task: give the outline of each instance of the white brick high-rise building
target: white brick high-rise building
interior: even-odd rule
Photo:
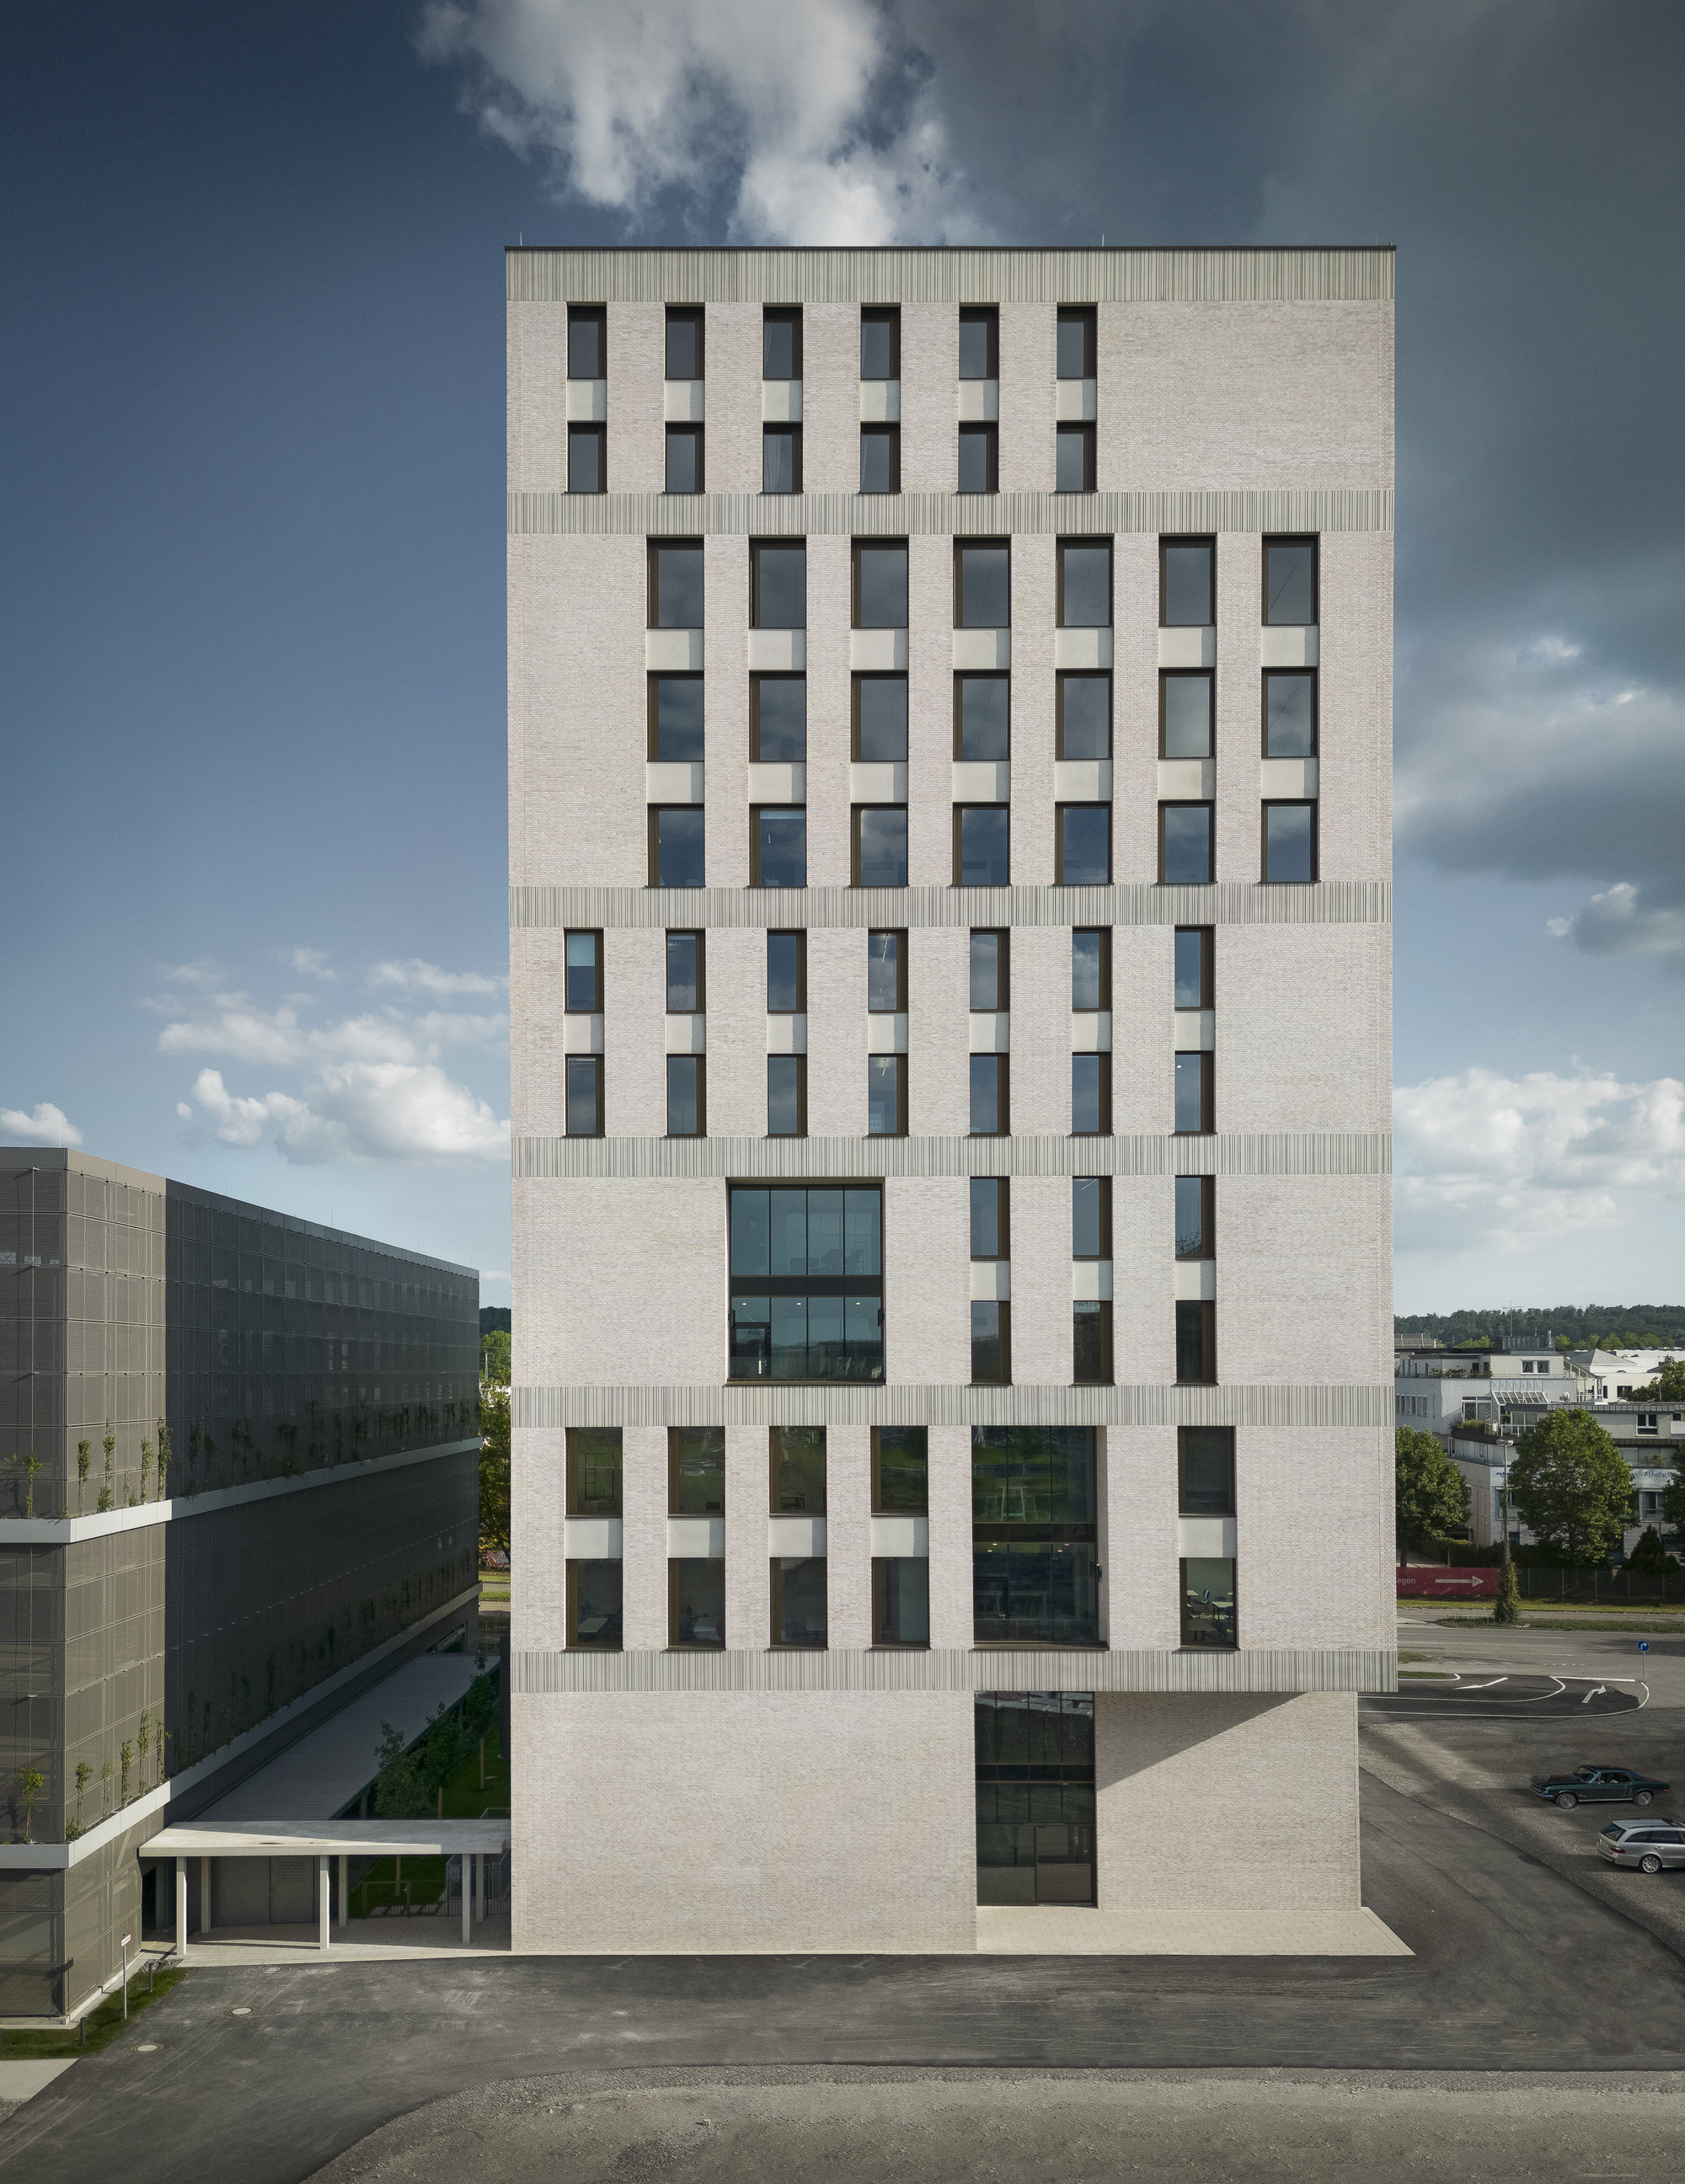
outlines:
[[[1389,920],[1393,257],[1389,249],[522,249],[508,254],[510,709],[515,1251],[514,1703],[516,1947],[577,1952],[1360,1946],[1356,1695],[1392,1687]]]

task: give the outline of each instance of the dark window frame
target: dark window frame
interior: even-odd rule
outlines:
[[[1113,1135],[1112,1055],[1109,1050],[1079,1050],[1071,1055],[1071,1126],[1067,1134],[1072,1138],[1108,1138]],[[1079,1062],[1095,1062],[1098,1098],[1097,1127],[1092,1130],[1078,1130],[1075,1126],[1075,1072]]]
[[[1173,1255],[1180,1263],[1196,1265],[1215,1256],[1215,1176],[1207,1173],[1196,1174],[1179,1174],[1173,1179],[1175,1185],[1196,1182],[1201,1185],[1200,1250],[1191,1252],[1183,1252],[1177,1238],[1173,1236]],[[1173,1223],[1174,1218],[1173,1196]]]
[[[1212,885],[1216,883],[1216,842],[1214,823],[1214,800],[1172,799],[1160,800],[1158,808],[1158,885]],[[1171,881],[1165,877],[1165,815],[1170,810],[1202,810],[1207,812],[1210,871],[1206,881]]]
[[[1173,928],[1174,933],[1191,933],[1201,935],[1201,999],[1197,1006],[1202,1011],[1214,1008],[1214,927],[1201,925],[1189,925]],[[1175,1000],[1173,987],[1173,1006]]]
[[[999,490],[999,447],[998,424],[996,421],[962,420],[957,425],[956,442],[956,496],[968,497],[994,496]],[[985,483],[980,487],[962,485],[959,482],[959,443],[962,438],[981,441],[985,451]]]
[[[953,884],[956,888],[1010,886],[1011,854],[1011,806],[1010,802],[990,804],[964,803],[953,805]],[[963,815],[974,811],[1007,814],[1007,865],[1008,878],[1004,881],[984,883],[967,882],[962,876],[962,847]]]
[[[1236,1438],[1234,1427],[1178,1427],[1178,1515],[1194,1517],[1233,1517],[1236,1513]],[[1227,1507],[1222,1510],[1190,1507],[1187,1489],[1187,1466],[1189,1435],[1196,1433],[1214,1439],[1220,1435],[1225,1440],[1228,1476]]]
[[[571,304],[567,305],[566,376],[572,383],[592,384],[599,381],[606,382],[607,347],[606,304]],[[594,322],[599,329],[598,340],[599,361],[603,369],[589,375],[575,375],[572,370],[572,329],[575,325]]]
[[[807,590],[806,561],[806,539],[803,538],[754,538],[750,543],[750,629],[806,630]],[[799,548],[803,555],[803,621],[798,624],[765,623],[761,621],[762,604],[762,556],[764,552],[788,552]]]
[[[783,1557],[773,1555],[768,1558],[770,1623],[768,1651],[808,1652],[829,1650],[829,1562],[826,1557]],[[783,1620],[783,1597],[785,1578],[784,1565],[786,1561],[817,1562],[825,1570],[826,1609],[826,1635],[823,1640],[788,1641],[781,1634]]]
[[[1011,928],[984,925],[968,928],[968,996],[969,1013],[1009,1014],[1011,1008]],[[992,936],[997,940],[996,984],[997,998],[990,1010],[971,1009],[969,1000],[972,969],[970,958],[972,940],[984,935]]]
[[[662,815],[669,811],[702,813],[703,806],[691,804],[679,805],[668,804],[648,805],[649,885],[653,889],[662,889],[679,886],[678,883],[668,883],[662,880],[661,868],[660,824]],[[704,871],[706,874],[706,830],[705,827],[705,861]],[[705,884],[703,880],[694,884]]]
[[[601,1139],[605,1136],[605,1088],[603,1056],[568,1054],[564,1058],[564,1117],[570,1127],[566,1131],[566,1136]],[[589,1131],[575,1132],[571,1127],[572,1100],[571,1081],[575,1069],[589,1066],[594,1077],[595,1128]]]
[[[703,1139],[707,1137],[706,1055],[686,1055],[669,1054],[665,1056],[667,1066],[667,1136],[671,1139]],[[697,1126],[695,1131],[675,1132],[672,1128],[672,1076],[674,1063],[689,1063],[694,1065],[695,1072],[695,1100]]]
[[[972,1263],[1003,1263],[1011,1260],[1010,1178],[973,1175],[968,1180],[968,1258]],[[995,1195],[994,1222],[996,1247],[992,1252],[975,1250],[974,1217],[972,1210],[974,1197],[979,1186],[992,1190]]]
[[[705,675],[698,670],[673,672],[650,671],[646,676],[647,694],[647,730],[646,758],[649,763],[704,763],[706,757],[706,700],[705,697],[704,760],[664,760],[661,758],[659,686],[665,682],[687,682],[704,685]]]
[[[1201,1123],[1197,1131],[1186,1131],[1173,1127],[1172,1135],[1185,1138],[1204,1137],[1214,1135],[1214,1054],[1208,1050],[1182,1050],[1181,1052],[1197,1052],[1200,1065],[1199,1074],[1201,1084]],[[1174,1096],[1174,1061],[1173,1058],[1173,1100]]]
[[[1215,1337],[1215,1301],[1176,1299],[1177,1385],[1216,1385],[1219,1381]],[[1201,1362],[1204,1369],[1198,1378],[1184,1379],[1182,1376],[1182,1326],[1192,1312],[1199,1314]]]
[[[604,936],[601,929],[579,928],[564,929],[563,972],[564,975],[564,1015],[600,1015],[603,1012],[604,977]],[[576,1007],[568,998],[567,941],[575,937],[589,937],[594,943],[595,958],[593,973],[594,998],[589,1006]]]
[[[874,1515],[929,1515],[929,1460],[928,1427],[901,1428],[873,1425],[871,1429],[872,1499],[871,1513]],[[882,1488],[882,1434],[886,1430],[896,1432],[910,1431],[923,1434],[925,1440],[925,1491],[923,1507],[918,1510],[890,1509],[884,1506]]]
[[[1112,629],[1115,613],[1116,558],[1114,540],[1110,534],[1078,534],[1059,536],[1056,540],[1056,628]],[[1065,582],[1065,557],[1068,549],[1091,549],[1104,546],[1108,560],[1108,619],[1104,624],[1066,624],[1064,604]]]
[[[667,384],[693,384],[706,380],[706,308],[700,305],[670,305],[666,309],[664,331],[664,377]],[[670,369],[671,355],[666,343],[666,330],[679,323],[692,323],[695,329],[695,370],[680,379],[674,379]]]
[[[770,975],[767,972],[763,949],[763,978],[766,982],[768,1005],[765,1012],[770,1015],[805,1015],[806,1009],[806,977],[807,932],[806,928],[782,927],[767,929],[765,938],[769,942],[774,938],[795,938],[797,942],[797,978],[798,1006],[791,1011],[775,1010],[771,1007]]]
[[[1261,884],[1271,886],[1317,884],[1320,878],[1320,833],[1317,798],[1264,799],[1260,805],[1259,866]],[[1309,813],[1310,869],[1308,878],[1280,881],[1272,878],[1269,869],[1269,814],[1275,810],[1303,809]]]
[[[1308,753],[1290,755],[1295,758],[1320,757],[1320,671],[1316,667],[1295,668],[1264,668],[1260,677],[1260,755],[1267,760],[1273,755],[1269,749],[1269,690],[1274,680],[1289,678],[1308,682],[1310,688],[1310,749]]]
[[[724,1557],[668,1557],[668,1624],[667,1650],[690,1652],[723,1652],[726,1643],[725,1619],[723,1610],[723,1586]],[[681,1569],[692,1561],[718,1562],[721,1573],[722,1608],[720,1636],[711,1641],[685,1640],[679,1636]]]
[[[805,822],[806,807],[804,804],[752,805],[750,808],[750,888],[757,889],[766,887],[776,891],[801,891],[807,884],[805,871],[803,879],[796,883],[764,882],[761,876],[760,818],[762,811],[784,812],[801,811],[804,820],[804,867],[806,864]]]
[[[769,305],[763,308],[762,383],[801,384],[803,375],[803,313],[801,306]],[[765,327],[771,323],[789,323],[792,325],[792,370],[788,378],[770,379],[766,370]]]
[[[851,804],[850,822],[851,887],[857,889],[862,886],[904,888],[907,884],[906,857],[910,857],[910,848],[904,857],[903,877],[900,882],[862,881],[861,875],[862,815],[874,811],[899,811],[906,822],[908,808],[906,804],[880,803]]]
[[[665,424],[664,450],[669,449],[677,437],[689,437],[695,440],[696,458],[695,468],[696,483],[691,488],[677,488],[666,482],[671,476],[670,460],[664,471],[664,493],[669,496],[701,493],[706,492],[706,426],[702,421],[668,422]]]
[[[903,671],[857,671],[851,675],[851,763],[907,764],[910,733],[910,694],[907,690],[909,676]],[[903,736],[902,756],[898,760],[862,760],[861,747],[861,687],[867,682],[900,682],[909,700],[907,707],[907,727]]]
[[[889,624],[876,623],[867,625],[861,621],[862,604],[861,564],[862,551],[900,548],[906,577],[906,610],[910,616],[910,562],[909,543],[905,538],[886,537],[854,538],[851,543],[851,627],[855,630],[874,629],[907,630],[908,621]]]
[[[1056,311],[1056,380],[1075,382],[1097,378],[1097,307],[1093,304],[1068,304],[1057,306]],[[1083,370],[1074,375],[1063,372],[1058,368],[1057,326],[1080,322],[1083,329]]]
[[[1052,490],[1063,496],[1089,495],[1096,492],[1097,456],[1095,424],[1091,421],[1064,420],[1055,422],[1055,476]],[[1082,449],[1082,483],[1078,486],[1059,483],[1058,460],[1061,442],[1068,445],[1074,442]]]
[[[1013,561],[1011,537],[974,537],[956,538],[953,545],[953,627],[957,632],[973,627],[963,621],[963,565],[966,550],[974,548],[1005,549],[1007,557],[1007,620],[1003,622],[977,625],[974,627],[997,631],[1012,627],[1013,597]]]
[[[1092,1175],[1074,1174],[1070,1178],[1073,1188],[1072,1212],[1072,1258],[1074,1262],[1086,1264],[1105,1263],[1113,1258],[1113,1178],[1108,1174]],[[1095,1252],[1080,1252],[1076,1248],[1075,1222],[1075,1185],[1079,1183],[1094,1183],[1100,1186],[1097,1201],[1099,1209],[1098,1239],[1101,1248]]]
[[[907,1012],[908,938],[908,929],[884,927],[868,930],[868,1014],[902,1014]],[[896,953],[896,998],[891,1009],[873,1008],[870,1000],[869,964],[872,942],[880,934],[895,939],[897,944]]]
[[[1112,824],[1113,807],[1110,799],[1098,803],[1085,801],[1057,802],[1055,805],[1055,884],[1058,886],[1111,886],[1113,883],[1115,831]],[[1105,877],[1100,880],[1069,881],[1064,877],[1065,848],[1064,817],[1068,811],[1096,811],[1106,814],[1107,859]]]
[[[749,745],[750,763],[806,763],[806,686],[807,678],[805,671],[756,671],[749,677]],[[803,756],[801,760],[767,760],[762,758],[761,745],[761,692],[762,684],[768,682],[801,683],[804,687],[804,733]]]
[[[767,1510],[769,1515],[826,1515],[829,1493],[829,1438],[825,1425],[789,1428],[776,1424],[767,1427]],[[821,1498],[817,1505],[797,1509],[787,1507],[778,1499],[782,1435],[787,1430],[806,1433],[817,1430],[821,1435]]]
[[[1264,534],[1260,540],[1260,624],[1264,627],[1310,628],[1320,627],[1320,533],[1292,532]],[[1312,616],[1308,622],[1273,622],[1269,611],[1269,550],[1275,546],[1309,547],[1311,554]]]
[[[706,928],[672,928],[666,929],[664,939],[664,972],[667,1004],[665,1014],[706,1016]],[[695,1002],[690,1010],[676,1010],[671,1005],[671,980],[667,972],[666,944],[677,939],[690,939],[695,942]]]
[[[1210,761],[1214,756],[1216,714],[1214,669],[1160,669],[1158,675],[1158,758],[1174,762],[1187,763]],[[1167,686],[1173,681],[1203,681],[1208,687],[1208,749],[1193,759],[1183,754],[1171,755],[1167,750],[1168,712]]]
[[[901,428],[899,421],[862,421],[860,426],[861,462],[857,478],[858,492],[864,497],[883,497],[899,494],[901,490]],[[889,482],[883,486],[867,486],[864,476],[864,448],[868,439],[887,441],[890,449]]]
[[[774,1379],[769,1374],[728,1372],[732,1384],[819,1386],[884,1384],[887,1377],[886,1302],[883,1265],[883,1184],[880,1179],[829,1179],[820,1174],[792,1178],[728,1178],[726,1195],[726,1227],[728,1279],[726,1327],[729,1357],[734,1364],[739,1354],[734,1346],[739,1328],[734,1308],[736,1301],[773,1301],[778,1295],[841,1296],[876,1304],[879,1346],[876,1371],[864,1375]],[[874,1274],[771,1276],[739,1271],[732,1265],[732,1243],[735,1194],[741,1190],[757,1193],[785,1190],[870,1192],[877,1198],[876,1231],[879,1271]]]
[[[977,1063],[986,1061],[994,1065],[996,1073],[996,1102],[997,1125],[995,1130],[987,1132],[968,1129],[968,1137],[987,1139],[1007,1139],[1011,1137],[1010,1095],[1010,1056],[996,1053],[988,1055],[968,1055],[968,1121],[969,1125],[969,1087],[971,1069]]]
[[[623,1515],[624,1495],[623,1429],[587,1429],[568,1428],[565,1435],[565,1514],[568,1517],[591,1516],[617,1517]],[[613,1509],[586,1508],[579,1490],[580,1451],[576,1436],[583,1432],[612,1431],[622,1435],[622,1462],[617,1471],[617,1484]]]
[[[762,434],[763,453],[762,484],[758,489],[762,498],[794,498],[804,491],[803,476],[802,424],[801,421],[778,422],[763,421]],[[769,488],[766,483],[765,446],[767,440],[780,436],[788,436],[791,442],[791,484],[786,488]]]
[[[1109,1013],[1112,1007],[1112,928],[1108,925],[1070,928],[1073,947],[1071,1014],[1095,1014]],[[1080,1006],[1075,997],[1074,943],[1079,934],[1097,933],[1100,940],[1099,956],[1099,987],[1101,999],[1093,1007]]]
[[[623,1629],[624,1595],[623,1563],[619,1557],[566,1557],[565,1568],[565,1648],[570,1651],[611,1652],[624,1650]],[[615,1567],[622,1571],[621,1632],[611,1638],[579,1638],[579,1610],[580,1568],[584,1561]]]
[[[1013,705],[1011,670],[954,670],[952,675],[952,760],[957,763],[1011,763]],[[1007,754],[1003,759],[984,760],[967,760],[963,749],[964,728],[962,689],[966,682],[984,681],[1002,682],[1007,688]]]
[[[567,493],[577,497],[597,497],[606,493],[606,425],[601,421],[569,421],[567,426]],[[578,486],[574,483],[574,446],[590,439],[597,448],[597,484],[594,487]]]
[[[1011,1342],[1011,1306],[1009,1300],[971,1299],[972,1319],[969,1385],[1013,1385]],[[1000,1371],[992,1376],[979,1379],[976,1369],[979,1338],[975,1327],[975,1310],[979,1306],[986,1306],[996,1313],[996,1334],[980,1338],[985,1342],[992,1340],[997,1345]]]
[[[1214,627],[1214,620],[1202,624],[1169,623],[1166,618],[1168,604],[1168,588],[1165,554],[1168,548],[1202,545],[1209,549],[1211,558],[1211,608],[1214,618],[1216,611],[1218,573],[1216,565],[1217,538],[1214,534],[1190,533],[1186,534],[1160,534],[1158,541],[1158,585],[1159,627]]]
[[[1072,1300],[1073,1368],[1072,1386],[1108,1386],[1114,1384],[1113,1326],[1113,1302],[1110,1299]],[[1091,1320],[1099,1328],[1101,1352],[1098,1372],[1091,1374],[1078,1375],[1076,1329],[1079,1320]]]
[[[873,1630],[872,1646],[874,1650],[929,1651],[930,1642],[929,1633],[929,1564],[927,1557],[872,1557],[873,1606]],[[900,1567],[909,1563],[925,1569],[925,1596],[926,1636],[921,1639],[892,1637],[888,1635],[890,1570],[893,1567]]]
[[[705,547],[700,538],[649,538],[646,545],[646,628],[655,630],[667,628],[703,628],[706,623],[665,624],[660,621],[660,563],[662,554],[677,549],[703,554]],[[704,562],[704,610],[706,616],[706,559]]]
[[[904,1138],[907,1136],[908,1089],[907,1054],[898,1051],[886,1055],[868,1055],[868,1076],[873,1062],[892,1061],[896,1065],[895,1072],[896,1110],[895,1129],[888,1132],[868,1130],[868,1136],[880,1138]],[[868,1126],[870,1119],[870,1096],[868,1082]]]
[[[961,306],[957,311],[956,323],[956,359],[957,377],[966,378],[972,383],[985,384],[999,379],[999,309],[997,304]],[[983,375],[962,375],[958,371],[959,352],[958,326],[967,323],[985,325],[986,328],[985,362],[989,367]]]
[[[1055,677],[1055,699],[1056,759],[1063,762],[1068,755],[1065,747],[1065,692],[1068,682],[1104,682],[1107,686],[1106,724],[1106,752],[1100,762],[1111,762],[1114,743],[1114,705],[1113,674],[1112,670],[1058,670]],[[1091,760],[1078,762],[1096,762]]]
[[[789,1141],[804,1140],[808,1137],[806,1088],[806,1056],[805,1053],[788,1054],[781,1053],[767,1055],[766,1109],[767,1127],[762,1134],[769,1140]],[[796,1092],[796,1129],[793,1132],[773,1132],[770,1128],[772,1101],[770,1076],[773,1065],[786,1061],[794,1062]]]
[[[860,378],[863,383],[883,384],[898,382],[901,374],[901,309],[899,305],[868,305],[861,309]],[[890,359],[892,369],[885,373],[868,375],[865,370],[865,345],[864,329],[868,323],[887,325],[890,331]]]

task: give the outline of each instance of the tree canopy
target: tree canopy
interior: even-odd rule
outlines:
[[[1526,1310],[1466,1308],[1448,1314],[1398,1315],[1395,1319],[1395,1334],[1431,1335],[1449,1348],[1471,1341],[1491,1342],[1504,1335],[1551,1334],[1560,1346],[1574,1348],[1636,1349],[1676,1347],[1685,1351],[1685,1305],[1592,1306],[1564,1305]]]
[[[1565,1408],[1553,1411],[1519,1435],[1509,1476],[1512,1505],[1541,1544],[1571,1564],[1587,1568],[1607,1563],[1632,1515],[1633,1490],[1632,1473],[1610,1436],[1588,1412]]]
[[[511,1494],[511,1395],[507,1386],[483,1390],[480,1404],[481,1448],[479,1464],[480,1541],[482,1549],[495,1548],[508,1552],[510,1545]]]
[[[505,1387],[511,1385],[512,1368],[511,1353],[512,1337],[509,1330],[494,1329],[482,1335],[480,1377],[483,1383]]]
[[[1677,1574],[1679,1568],[1677,1559],[1666,1553],[1656,1526],[1648,1525],[1626,1558],[1625,1568],[1630,1573],[1643,1574]]]
[[[1685,1401],[1685,1359],[1667,1357],[1661,1361],[1655,1379],[1644,1386],[1633,1388],[1628,1401]]]
[[[1434,1435],[1419,1429],[1400,1427],[1395,1434],[1395,1499],[1398,1536],[1413,1543],[1446,1536],[1467,1523],[1470,1494],[1465,1479]]]

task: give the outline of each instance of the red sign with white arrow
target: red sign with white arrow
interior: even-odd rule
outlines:
[[[1397,1567],[1397,1597],[1492,1598],[1496,1596],[1499,1574],[1498,1569],[1400,1565]]]

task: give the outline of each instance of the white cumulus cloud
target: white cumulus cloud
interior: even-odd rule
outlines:
[[[20,1145],[31,1144],[75,1148],[82,1144],[82,1134],[53,1102],[37,1102],[32,1112],[0,1108],[0,1139]]]
[[[1632,1084],[1605,1072],[1568,1077],[1538,1072],[1513,1079],[1477,1067],[1461,1074],[1398,1088],[1393,1095],[1399,1171],[1395,1199],[1400,1249],[1453,1251],[1476,1246],[1513,1251],[1566,1231],[1621,1226],[1658,1195],[1685,1191],[1685,1083],[1671,1077]]]
[[[611,8],[581,0],[430,0],[423,12],[420,49],[428,59],[466,64],[471,76],[466,101],[485,129],[522,154],[554,157],[565,192],[636,220],[672,192],[703,203],[723,192],[730,200],[729,230],[734,240],[841,245],[970,239],[974,233],[963,177],[955,171],[929,74],[906,49],[893,17],[868,0],[623,0]]]
[[[407,991],[421,991],[442,997],[457,994],[495,994],[507,984],[506,979],[470,972],[452,972],[420,959],[412,958],[404,961],[390,961],[373,964],[368,974],[369,983],[374,987],[392,986]]]
[[[1640,888],[1623,881],[1593,896],[1573,917],[1548,920],[1548,931],[1586,952],[1601,955],[1638,954],[1685,957],[1685,908],[1673,904],[1651,905],[1642,900]],[[1673,967],[1685,969],[1685,961]]]
[[[217,1069],[202,1069],[192,1087],[193,1102],[177,1105],[180,1117],[196,1123],[203,1117],[220,1143],[252,1150],[271,1139],[287,1160],[302,1165],[332,1161],[507,1159],[510,1125],[480,1099],[432,1064],[351,1061],[326,1067],[300,1097],[276,1090],[256,1097],[232,1094]]]

